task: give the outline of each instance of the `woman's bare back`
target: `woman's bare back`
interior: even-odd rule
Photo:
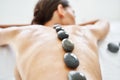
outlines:
[[[61,42],[57,37],[56,31],[52,28],[45,27],[36,25],[37,26],[30,26],[23,29],[19,32],[14,39],[12,45],[13,43],[14,47],[17,47],[17,52],[16,56],[17,64],[16,63],[18,73],[20,76],[22,80],[67,80],[68,76],[67,78],[68,73],[70,70],[71,69],[67,68],[64,62],[63,55],[64,57],[65,52],[62,47],[62,43]],[[101,77],[100,67],[99,64],[99,60],[97,52],[97,40],[95,36],[94,36],[89,28],[77,26],[67,26],[63,27],[65,30],[69,35],[69,39],[74,43],[75,47],[75,48],[73,51],[74,54],[76,54],[80,62],[80,64],[76,71],[79,71],[85,74],[87,80],[102,80]]]

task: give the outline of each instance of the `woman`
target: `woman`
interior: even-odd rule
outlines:
[[[14,48],[16,52],[16,65],[15,74],[16,80],[102,80],[98,56],[98,47],[97,42],[102,39],[106,36],[109,30],[109,25],[107,21],[99,20],[95,20],[81,24],[83,26],[77,25],[75,25],[75,22],[74,11],[70,6],[68,1],[66,0],[39,0],[34,10],[34,17],[32,21],[32,25],[28,26],[20,27],[16,27],[8,28],[4,29],[0,28],[0,45],[7,44],[11,44]],[[74,48],[72,52],[78,59],[79,64],[76,68],[72,69],[67,66],[64,57],[66,53],[63,48],[62,45],[61,40],[58,39],[57,34],[53,27],[56,24],[60,24],[62,28],[61,29],[69,34],[69,38],[66,38],[73,42],[75,47]],[[74,74],[70,72],[73,71],[77,72],[76,71],[80,73],[78,77],[79,78],[74,77]]]

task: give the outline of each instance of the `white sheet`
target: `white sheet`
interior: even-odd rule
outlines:
[[[109,34],[106,39],[101,43],[103,44],[100,44],[99,54],[101,67],[102,72],[103,80],[120,80],[120,50],[119,51],[118,53],[113,53],[107,50],[107,44],[110,42],[116,43],[116,44],[120,43],[120,21],[118,22],[110,22],[111,27],[110,30]],[[120,49],[120,47],[118,48]]]

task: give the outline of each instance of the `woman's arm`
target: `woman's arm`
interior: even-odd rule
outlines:
[[[91,19],[93,20],[88,20],[77,25],[81,26],[92,25],[93,25],[98,21],[100,20],[98,19]]]
[[[23,26],[27,26],[31,24],[2,24],[1,26],[0,24],[0,28],[6,28],[14,26],[20,27]]]
[[[0,28],[0,45],[2,45],[9,44],[20,31],[21,30],[17,27],[12,27],[8,28]]]
[[[93,34],[97,39],[98,40],[104,39],[104,37],[108,34],[109,30],[109,26],[110,28],[108,21],[104,20],[96,19],[91,19],[93,20],[89,20],[84,22],[78,25],[80,26],[89,28]]]
[[[100,40],[104,39],[107,34],[108,34],[110,26],[108,22],[109,21],[103,20],[99,20],[97,21],[95,22],[97,23],[93,23],[95,24],[91,27],[90,31],[91,29],[91,31],[95,36],[98,40]]]
[[[6,25],[3,24],[1,25],[0,26],[0,45],[5,45],[9,43],[16,35],[16,33],[17,35],[20,30],[20,27],[18,30],[18,27],[29,26],[31,24],[4,24]],[[12,27],[15,26],[17,27]]]

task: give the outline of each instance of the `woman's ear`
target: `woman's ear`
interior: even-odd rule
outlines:
[[[65,9],[64,8],[60,3],[57,8],[58,13],[60,17],[64,17],[65,15]]]

